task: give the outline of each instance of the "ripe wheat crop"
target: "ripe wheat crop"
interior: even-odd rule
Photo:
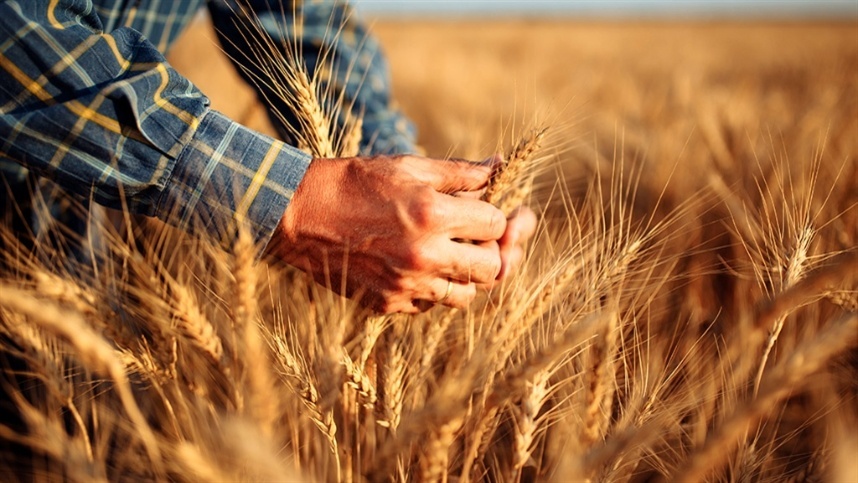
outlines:
[[[496,151],[506,155],[484,197],[507,211],[523,202],[538,210],[541,224],[519,273],[463,311],[438,307],[416,316],[375,316],[319,286],[294,269],[261,261],[241,231],[231,249],[120,214],[101,226],[99,262],[76,266],[51,238],[29,247],[3,231],[0,318],[4,393],[20,417],[0,426],[0,472],[20,480],[331,481],[849,481],[858,478],[850,451],[858,447],[858,241],[858,117],[858,45],[849,42],[856,25],[697,25],[691,34],[684,25],[578,24],[380,24],[379,36],[406,38],[390,51],[398,97],[421,127],[429,154],[479,158]],[[264,64],[302,123],[298,143],[317,156],[354,155],[361,120],[343,118],[327,92],[300,64],[299,49],[248,60]]]

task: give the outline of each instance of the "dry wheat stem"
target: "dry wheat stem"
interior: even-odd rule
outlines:
[[[60,471],[64,471],[64,477],[81,481],[107,481],[104,475],[104,468],[90,461],[85,454],[81,454],[80,447],[81,440],[69,437],[59,418],[53,417],[31,405],[27,401],[21,394],[14,393],[10,395],[26,424],[28,431],[26,435],[20,434],[6,426],[0,424],[0,439],[24,445],[42,456],[52,456],[62,464]],[[50,477],[55,475],[45,475]]]
[[[82,439],[88,461],[93,463],[93,452],[88,430],[74,401],[75,389],[64,373],[65,366],[55,341],[47,340],[38,329],[24,320],[10,323],[8,319],[11,314],[4,313],[0,315],[0,331],[17,342],[23,348],[16,355],[27,361],[34,371],[33,376],[42,381],[51,396],[67,410],[72,417]]]

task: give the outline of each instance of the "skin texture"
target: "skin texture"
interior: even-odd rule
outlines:
[[[442,161],[412,156],[379,156],[370,158],[319,159],[312,162],[283,217],[272,241],[274,256],[312,275],[317,281],[379,313],[416,312],[442,299],[447,291],[448,280],[454,282],[449,296],[443,299],[443,305],[464,308],[475,298],[478,285],[490,286],[509,273],[523,256],[523,244],[533,233],[536,223],[533,212],[520,210],[508,223],[502,212],[489,204],[478,200],[475,194],[485,187],[491,171],[491,163],[478,164],[457,160]]]

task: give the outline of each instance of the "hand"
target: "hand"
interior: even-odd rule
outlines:
[[[467,197],[455,197],[452,193],[478,191],[487,183],[491,167],[460,161],[442,161],[410,156],[392,157],[381,156],[372,158],[318,159],[312,162],[292,199],[269,246],[271,252],[286,262],[311,274],[316,281],[379,312],[417,312],[424,301],[436,302],[442,299],[445,306],[466,307],[476,295],[476,284],[490,283],[498,277],[502,264],[498,241],[505,233],[507,224],[503,213],[487,203]],[[448,281],[453,281],[447,297]]]
[[[501,269],[495,281],[491,286],[500,282],[515,272],[524,258],[524,249],[526,244],[536,231],[537,221],[535,213],[529,208],[525,206],[521,206],[510,214],[507,220],[506,230],[498,242],[501,260]]]
[[[534,235],[537,227],[537,217],[531,209],[522,205],[513,210],[508,216],[506,230],[498,242],[501,259],[501,269],[496,279],[486,284],[481,284],[481,288],[489,290],[497,286],[504,280],[514,274],[524,259],[525,247],[530,238]],[[464,192],[456,193],[456,196],[478,199],[482,197],[484,190],[474,192]],[[490,159],[500,161],[500,157],[496,156]]]

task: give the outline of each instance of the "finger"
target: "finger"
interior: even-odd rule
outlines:
[[[465,309],[469,306],[476,296],[476,287],[474,283],[461,283],[453,280],[451,284],[447,280],[443,280],[444,290],[441,297],[438,298],[436,303],[446,306]],[[450,291],[448,296],[442,298],[449,285]]]
[[[413,311],[424,312],[439,304],[451,307],[461,308],[465,308],[472,302],[476,295],[476,286],[472,283],[463,283],[454,281],[444,278],[438,278],[428,285],[428,289],[421,298],[412,301]]]
[[[443,251],[449,257],[441,262],[441,275],[460,282],[488,283],[496,278],[501,269],[502,264],[498,245],[494,240],[477,245],[465,242],[456,242],[450,241],[450,246]]]
[[[501,268],[495,280],[500,281],[508,277],[518,269],[524,257],[524,249],[519,245],[513,245],[506,250],[501,252]]]
[[[444,160],[436,160],[427,158],[409,157],[405,160],[411,169],[412,174],[420,180],[428,184],[438,192],[449,193],[464,191],[475,191],[484,187],[487,183],[492,171],[495,162],[492,157],[488,162],[478,163],[458,159]]]
[[[525,206],[521,206],[512,212],[507,221],[506,231],[499,241],[502,248],[507,245],[523,244],[532,237],[536,230],[537,224],[536,216],[532,210]]]
[[[424,311],[431,307],[425,303],[419,306],[416,302],[401,296],[395,296],[384,300],[380,300],[370,308],[379,315],[386,315],[398,313],[412,314]]]
[[[507,219],[501,211],[490,204],[479,200],[466,198],[459,198],[447,195],[439,195],[438,204],[438,212],[440,216],[440,225],[446,229],[449,237],[453,239],[462,239],[482,241],[491,240],[496,240],[502,237],[506,230]]]

